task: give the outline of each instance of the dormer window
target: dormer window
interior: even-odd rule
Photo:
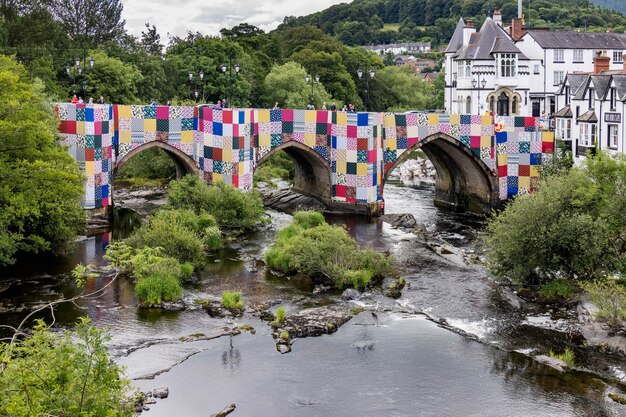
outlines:
[[[594,109],[595,103],[595,91],[593,88],[589,88],[589,97],[588,99],[589,109]]]
[[[565,104],[567,107],[570,103],[570,90],[569,86],[565,86],[564,91],[565,89]]]
[[[517,56],[513,53],[502,53],[504,54],[499,54],[498,58],[499,64],[498,62],[499,76],[502,77],[516,77],[516,60]]]
[[[610,91],[610,108],[611,110],[615,110],[616,108],[616,90],[615,88],[611,88]]]

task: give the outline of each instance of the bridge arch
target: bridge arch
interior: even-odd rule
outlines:
[[[433,164],[437,172],[435,204],[461,211],[467,211],[477,213],[488,213],[498,200],[498,182],[496,174],[477,156],[470,149],[457,139],[443,133],[435,133],[421,140],[403,153],[392,165],[385,169],[383,181],[383,186],[394,169],[408,158],[411,153],[419,149],[423,151]]]
[[[316,198],[327,205],[331,203],[331,169],[327,160],[310,147],[295,141],[288,141],[274,148],[255,163],[255,169],[265,162],[270,156],[280,151],[284,151],[293,161],[295,170],[293,190],[301,194]]]
[[[194,159],[179,149],[164,142],[160,141],[149,141],[133,149],[127,153],[115,163],[113,172],[115,176],[120,169],[137,154],[151,148],[158,148],[163,150],[171,158],[175,165],[176,169],[176,177],[180,178],[188,174],[194,174],[199,175],[199,169]]]

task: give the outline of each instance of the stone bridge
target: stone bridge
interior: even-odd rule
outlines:
[[[152,106],[63,104],[54,106],[61,136],[86,175],[84,209],[100,209],[112,206],[111,189],[115,172],[136,154],[152,147],[162,148],[175,160],[178,174],[195,173],[210,183],[222,181],[244,190],[253,188],[253,171],[271,155],[284,150],[295,162],[294,190],[315,197],[331,209],[366,214],[377,214],[384,195],[385,183],[391,172],[415,150],[423,150],[437,170],[436,203],[462,210],[485,212],[516,194],[530,192],[535,188],[542,159],[554,151],[554,134],[540,130],[540,119],[529,117],[498,117],[495,121],[491,116],[434,114],[349,113],[311,110],[215,109],[207,107]]]

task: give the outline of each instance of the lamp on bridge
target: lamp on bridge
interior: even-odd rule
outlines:
[[[319,84],[320,77],[319,76],[316,72],[314,67],[313,72],[316,74],[312,77],[308,74],[306,74],[305,79],[306,83],[311,85],[311,90],[310,101],[311,105],[314,105],[314,91],[315,85]]]
[[[373,80],[375,76],[375,71],[373,68],[369,68],[369,65],[366,66],[366,70],[365,73],[360,67],[357,71],[357,75],[359,79],[363,79],[363,75],[367,72],[369,75],[369,77],[365,76],[365,88],[364,92],[366,96],[366,111],[369,111],[370,104],[369,101],[369,80]]]
[[[233,70],[234,68],[235,76],[237,76],[241,68],[239,64],[237,62],[233,67],[232,62],[232,57],[229,57],[229,64],[223,63],[220,67],[223,73],[229,72],[229,95],[227,98],[227,102],[230,106],[230,104],[232,97],[233,74]]]
[[[66,65],[66,71],[67,75],[72,77],[72,87],[73,89],[72,94],[76,94],[76,79],[82,76],[83,77],[82,82],[83,97],[86,101],[87,89],[87,76],[88,72],[93,71],[95,64],[95,59],[92,57],[86,62],[86,55],[83,59],[83,65],[81,65],[81,59],[78,57],[74,58],[74,66]],[[87,62],[89,64],[87,67]]]
[[[478,115],[482,114],[482,111],[484,107],[481,101],[480,97],[480,93],[481,89],[485,89],[486,83],[487,85],[487,80],[483,77],[481,81],[481,73],[474,73],[478,75],[478,79],[474,79],[472,80],[472,84],[473,88],[478,90]]]
[[[193,94],[196,102],[198,102],[199,97],[201,97],[203,102],[205,100],[204,93],[205,88],[204,73],[201,69],[196,77],[194,77],[194,73],[190,70],[188,74],[190,84],[194,85],[193,86]]]

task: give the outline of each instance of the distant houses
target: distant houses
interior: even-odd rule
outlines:
[[[388,53],[391,53],[395,55],[404,54],[412,54],[427,53],[431,52],[431,42],[414,42],[410,43],[403,43],[380,45],[362,46],[362,48],[376,53],[380,55],[384,55]]]

